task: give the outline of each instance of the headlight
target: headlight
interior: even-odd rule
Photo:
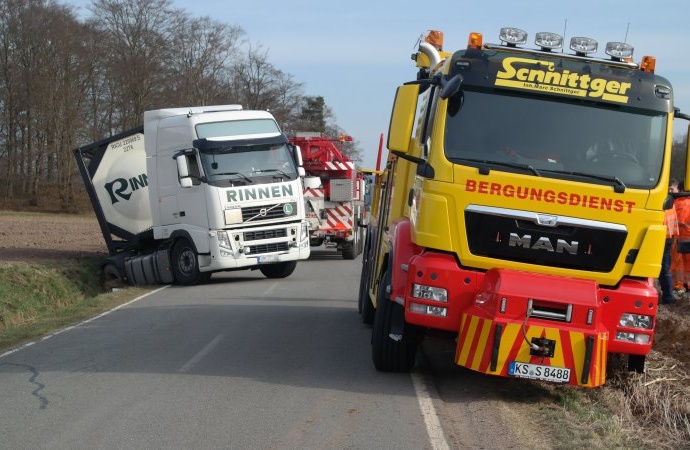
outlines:
[[[620,331],[616,333],[616,340],[638,344],[649,344],[650,340],[650,336],[646,334],[637,333],[621,332]]]
[[[300,229],[301,230],[300,237],[300,241],[303,241],[307,239],[308,238],[308,234],[309,224],[306,222],[305,222],[301,224]]]
[[[653,326],[653,321],[651,316],[642,315],[638,314],[627,313],[623,313],[619,320],[619,325],[622,327],[635,328],[640,329],[651,330]]]
[[[428,300],[430,300],[447,303],[447,290],[443,288],[421,285],[417,284],[413,284],[412,289],[412,297]]]
[[[447,317],[447,308],[438,306],[425,305],[411,302],[409,306],[410,311],[415,313],[434,316],[439,317]]]
[[[218,231],[217,234],[218,242],[220,247],[227,249],[231,249],[230,241],[228,233],[225,231]]]

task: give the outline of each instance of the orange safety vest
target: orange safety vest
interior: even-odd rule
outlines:
[[[671,208],[665,211],[664,222],[667,227],[667,238],[672,238],[679,235],[679,224],[677,215],[674,207]]]
[[[677,217],[677,221],[679,229],[679,239],[684,240],[690,240],[690,197],[680,197],[675,199],[674,204],[674,209],[676,213]]]

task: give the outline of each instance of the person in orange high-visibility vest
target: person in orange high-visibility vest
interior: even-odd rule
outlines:
[[[675,248],[675,256],[672,256],[672,263],[671,268],[673,280],[674,290],[677,297],[683,297],[686,292],[690,278],[690,249],[685,247],[690,247],[690,192],[684,191],[684,183],[679,183],[679,191],[675,196],[674,207],[677,217],[679,229],[679,233]]]
[[[665,210],[664,222],[667,228],[667,236],[664,248],[659,279],[659,283],[661,290],[660,304],[672,304],[676,302],[674,295],[674,280],[672,274],[672,258],[674,245],[679,235],[679,224],[675,207],[675,200],[674,205],[669,209]],[[672,195],[679,192],[677,180],[672,179],[669,184],[669,194]]]

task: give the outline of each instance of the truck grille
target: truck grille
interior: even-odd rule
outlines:
[[[621,253],[627,234],[627,229],[621,225],[561,216],[540,214],[530,212],[489,207],[471,206],[465,210],[466,232],[471,253],[497,259],[556,267],[601,272],[608,272],[612,270]]]
[[[242,222],[267,220],[272,219],[295,216],[297,212],[297,206],[296,202],[287,202],[285,203],[281,203],[270,205],[254,206],[242,208]]]
[[[263,244],[259,245],[249,246],[251,255],[261,254],[275,252],[279,252],[288,251],[288,242],[279,243]]]
[[[287,228],[282,228],[280,229],[269,230],[255,231],[248,231],[244,233],[243,237],[244,241],[253,241],[266,239],[281,238],[287,237]]]

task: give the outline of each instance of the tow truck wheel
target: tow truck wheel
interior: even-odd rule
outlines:
[[[359,240],[359,234],[356,230],[353,234],[353,240],[348,242],[344,242],[342,252],[343,259],[347,260],[351,260],[355,259],[358,254]]]
[[[383,276],[379,284],[374,321],[372,332],[372,357],[376,369],[383,372],[410,372],[415,362],[417,343],[405,335],[405,326],[401,326],[400,335],[392,326],[395,320],[404,320],[404,311],[401,306],[390,301],[386,289],[391,282],[387,271]],[[392,338],[391,334],[395,334]]]
[[[373,324],[374,318],[375,310],[369,297],[368,288],[368,263],[363,262],[361,271],[358,302],[358,308],[360,315],[361,313],[363,323],[369,325]]]
[[[297,261],[288,261],[279,263],[262,265],[259,268],[261,272],[265,277],[270,278],[283,278],[287,277],[293,273],[297,265]]]
[[[361,227],[359,227],[357,232],[358,236],[358,242],[359,244],[356,252],[358,255],[362,253],[364,249],[365,235],[365,229]]]
[[[355,248],[355,240],[352,241],[344,243],[344,245],[342,249],[342,255],[343,259],[347,260],[351,260],[355,259],[356,255]]]
[[[181,285],[194,285],[199,283],[203,278],[199,270],[198,263],[198,256],[194,247],[187,239],[180,239],[173,245],[171,257],[171,265],[175,281]]]
[[[632,355],[628,355],[628,371],[633,371],[639,373],[644,373],[644,371],[646,356],[644,355],[636,355],[630,354]]]

